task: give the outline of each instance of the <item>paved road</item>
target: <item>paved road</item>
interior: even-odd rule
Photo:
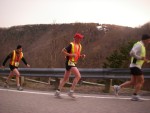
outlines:
[[[21,92],[14,89],[6,89],[0,88],[0,113],[150,113],[150,96],[145,96],[143,97],[144,101],[140,102],[131,101],[129,96],[122,96],[116,97],[112,95],[108,95],[80,94],[76,94],[78,98],[74,100],[70,98],[65,94],[62,94],[62,99],[55,98],[54,96],[54,92],[35,91],[27,90]]]

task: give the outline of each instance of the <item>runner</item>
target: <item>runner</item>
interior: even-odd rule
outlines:
[[[22,48],[22,46],[20,45],[18,45],[16,50],[13,50],[5,59],[1,67],[2,68],[4,68],[6,63],[8,60],[9,58],[10,60],[9,66],[10,70],[11,70],[9,75],[4,84],[4,87],[9,88],[9,81],[12,77],[12,76],[16,75],[16,78],[17,90],[22,91],[23,89],[20,85],[20,81],[19,80],[20,74],[18,70],[18,68],[20,60],[22,60],[27,67],[30,67],[29,63],[28,65],[23,55]]]
[[[68,94],[68,96],[71,96],[69,97],[75,98],[75,96],[73,95],[75,88],[76,84],[77,84],[81,77],[80,73],[77,67],[76,66],[77,62],[79,58],[83,58],[83,59],[85,58],[85,54],[80,55],[82,54],[80,54],[82,47],[80,43],[81,41],[84,37],[84,36],[78,33],[76,33],[74,37],[74,41],[70,43],[68,47],[62,49],[62,53],[66,56],[66,61],[65,66],[66,64],[66,69],[63,80],[61,80],[61,81],[58,88],[55,93],[56,98],[57,97],[60,97],[60,92],[65,84],[68,80],[71,73],[72,73],[76,76],[75,77],[73,81],[72,85]]]
[[[136,43],[134,45],[130,52],[131,57],[130,70],[131,75],[131,79],[130,81],[126,81],[126,82],[118,86],[119,85],[114,85],[114,91],[116,95],[117,96],[119,92],[120,89],[124,87],[133,85],[135,88],[134,92],[132,96],[131,100],[136,101],[140,100],[140,98],[138,94],[140,90],[144,83],[144,77],[141,67],[142,69],[142,66],[144,62],[148,63],[149,61],[146,57],[146,50],[145,48],[146,44],[150,43],[150,36],[146,34],[145,33],[142,37],[141,41],[139,41]]]

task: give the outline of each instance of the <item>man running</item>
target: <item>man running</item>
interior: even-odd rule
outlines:
[[[20,45],[18,45],[15,51],[14,49],[5,59],[1,67],[2,68],[4,68],[6,63],[8,60],[9,58],[10,60],[9,66],[10,70],[11,70],[9,75],[4,84],[4,88],[5,87],[9,88],[9,81],[12,77],[12,76],[16,75],[16,78],[17,90],[22,91],[23,89],[20,85],[20,81],[19,80],[20,74],[18,70],[18,67],[21,59],[27,67],[31,67],[30,66],[26,61],[23,55],[22,48],[22,46]]]
[[[146,34],[145,33],[142,37],[141,41],[139,41],[136,43],[134,45],[130,52],[131,57],[130,70],[131,75],[131,79],[130,81],[126,81],[126,82],[118,86],[119,85],[114,85],[114,90],[116,95],[118,95],[120,89],[127,86],[133,85],[135,88],[135,89],[132,96],[131,100],[136,101],[140,100],[139,96],[138,94],[140,90],[144,83],[144,77],[143,73],[141,69],[144,62],[148,63],[149,61],[146,57],[146,50],[145,48],[146,44],[150,43],[150,36]]]
[[[75,77],[73,81],[72,85],[68,94],[68,96],[71,96],[69,97],[75,98],[75,96],[73,95],[75,88],[76,84],[77,84],[81,77],[80,73],[77,67],[76,66],[77,62],[79,58],[83,58],[83,59],[85,58],[85,54],[80,55],[82,54],[80,54],[82,47],[80,43],[81,41],[84,37],[84,36],[78,33],[76,33],[74,37],[74,41],[70,43],[68,47],[62,49],[62,53],[66,56],[66,60],[65,65],[66,65],[66,69],[63,80],[61,80],[61,81],[58,88],[55,93],[56,98],[57,97],[60,97],[60,92],[63,87],[68,80],[71,73],[72,73],[76,76]]]

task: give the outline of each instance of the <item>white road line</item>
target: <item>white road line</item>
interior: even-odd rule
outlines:
[[[90,95],[86,95],[80,94],[82,95],[76,94],[76,97],[83,98],[89,98],[102,99],[116,99],[125,100],[129,100],[132,98],[125,96],[126,97],[121,97],[117,96],[119,97],[113,96],[107,96],[109,95],[105,96],[104,95],[102,96],[103,95],[98,96],[94,95],[96,96]],[[20,91],[8,89],[0,89],[0,91],[7,91],[11,92],[24,93],[36,94],[43,95],[47,95],[54,96],[54,93],[51,92],[47,93],[35,91],[36,92],[32,91]],[[146,100],[150,101],[150,99],[145,98],[141,98],[142,100]],[[63,96],[68,96],[65,94],[60,94]]]

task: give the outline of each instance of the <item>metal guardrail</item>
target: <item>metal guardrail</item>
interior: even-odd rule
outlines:
[[[111,92],[110,91],[112,84],[112,79],[129,79],[131,77],[130,72],[130,70],[126,68],[127,69],[113,68],[79,68],[79,70],[81,74],[82,78],[93,78],[102,79],[106,79],[105,90],[103,91],[107,92]],[[62,78],[64,75],[65,68],[19,68],[18,70],[20,71],[21,75],[21,83],[23,86],[25,78],[23,77],[53,77],[55,78],[55,82],[54,84],[56,89],[57,89],[60,81],[59,77],[60,78]],[[150,79],[150,68],[143,68],[144,76],[146,79]],[[0,76],[4,76],[9,75],[10,69],[8,68],[3,69],[5,70],[0,69]],[[74,77],[74,75],[69,76],[72,77]]]
[[[111,79],[126,79],[130,78],[130,70],[126,68],[125,69],[119,68],[79,68],[79,70],[81,74],[82,78],[101,78],[108,79],[106,78]],[[66,68],[19,68],[19,70],[21,74],[21,76],[36,77],[52,77],[59,78],[63,77],[65,69]],[[10,70],[9,68],[5,68],[4,70],[0,69],[0,76],[7,75],[9,74]],[[144,68],[143,70],[145,78],[150,78],[150,68]],[[71,77],[74,77],[72,74]]]

